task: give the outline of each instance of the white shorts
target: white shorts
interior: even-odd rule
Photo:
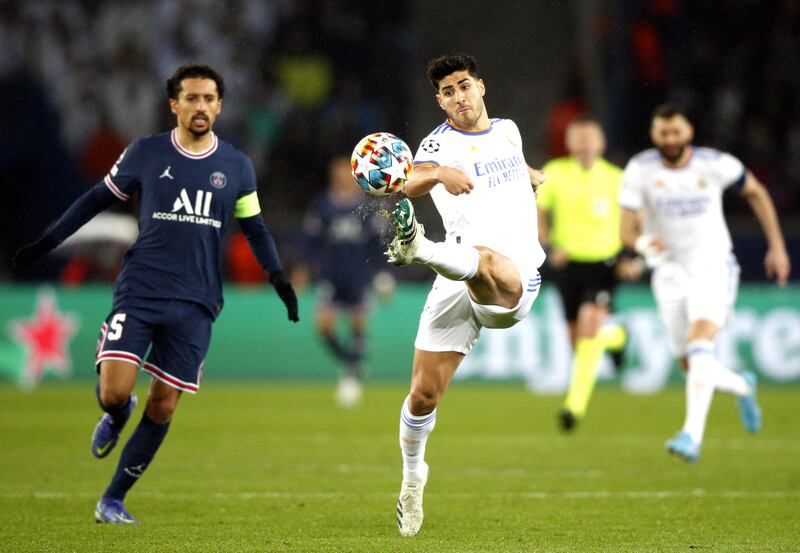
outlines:
[[[663,263],[656,268],[652,276],[652,286],[660,316],[666,328],[670,349],[675,356],[681,357],[685,356],[686,336],[690,323],[702,319],[709,320],[721,328],[727,323],[735,303],[738,288],[740,268],[732,254],[728,260],[711,264],[686,266],[671,262]]]
[[[536,269],[532,271],[520,270],[522,289],[522,295],[517,305],[511,309],[498,306],[477,304],[469,295],[466,283],[462,281],[453,281],[439,275],[434,282],[423,309],[415,342],[415,347],[420,350],[436,352],[453,351],[466,354],[472,349],[478,338],[481,328],[509,328],[527,316],[540,290],[541,278]]]

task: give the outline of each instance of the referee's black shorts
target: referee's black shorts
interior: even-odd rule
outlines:
[[[591,302],[612,308],[612,298],[618,282],[615,269],[618,258],[615,256],[604,261],[596,262],[583,262],[569,261],[566,266],[555,274],[556,283],[563,302],[566,319],[571,322],[576,320],[579,308],[582,303]]]

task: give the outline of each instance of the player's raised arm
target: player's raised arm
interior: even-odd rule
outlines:
[[[16,269],[25,269],[55,248],[89,221],[96,215],[113,204],[120,199],[109,188],[105,183],[99,183],[76,200],[59,219],[46,230],[37,240],[22,247],[16,252],[13,261]]]
[[[764,261],[767,276],[775,278],[779,285],[785,286],[790,272],[790,263],[780,225],[774,205],[766,189],[751,172],[747,171],[742,193],[754,212],[762,228],[768,243],[768,249]]]
[[[470,193],[474,186],[469,176],[457,169],[450,167],[431,164],[422,164],[414,167],[411,177],[403,190],[406,196],[411,197],[417,197],[428,193],[437,183],[442,183],[446,190],[453,195],[458,195],[466,193]]]

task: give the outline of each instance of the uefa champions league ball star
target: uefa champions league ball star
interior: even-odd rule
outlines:
[[[358,185],[366,192],[372,195],[381,196],[390,195],[402,189],[410,177],[413,167],[413,156],[409,148],[403,140],[388,132],[377,132],[369,135],[360,140],[354,149],[351,158],[352,174]]]

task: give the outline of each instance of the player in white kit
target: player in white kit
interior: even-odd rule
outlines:
[[[435,426],[437,405],[464,356],[473,348],[481,328],[508,328],[526,317],[540,289],[538,269],[546,257],[537,239],[537,218],[534,188],[544,177],[525,163],[519,130],[511,120],[489,119],[483,100],[485,88],[473,58],[464,54],[439,57],[428,63],[427,74],[436,91],[436,101],[449,118],[423,139],[415,158],[414,171],[403,192],[410,198],[430,193],[446,229],[446,240],[437,244],[424,237],[424,230],[416,220],[410,199],[402,199],[394,213],[396,236],[386,254],[394,265],[425,264],[438,273],[422,312],[416,340],[410,393],[402,405],[400,421],[400,443],[403,460],[403,480],[396,513],[401,536],[416,536],[423,522],[422,498],[429,471],[424,459],[426,439]]]
[[[712,149],[692,146],[693,129],[685,114],[676,106],[665,104],[656,110],[651,122],[650,137],[656,148],[645,151],[632,158],[625,169],[620,201],[622,208],[621,232],[623,242],[643,255],[653,269],[652,286],[661,318],[666,328],[671,349],[686,372],[686,415],[683,429],[665,444],[670,453],[692,464],[699,458],[706,419],[715,389],[737,396],[743,427],[752,433],[761,428],[761,412],[756,400],[756,376],[752,372],[736,373],[719,363],[714,342],[719,329],[725,325],[732,311],[737,292],[739,267],[733,254],[731,239],[723,216],[722,194],[727,187],[738,188],[753,210],[762,227],[768,243],[765,265],[767,274],[783,286],[788,279],[790,264],[774,205],[763,185],[732,155]]]

